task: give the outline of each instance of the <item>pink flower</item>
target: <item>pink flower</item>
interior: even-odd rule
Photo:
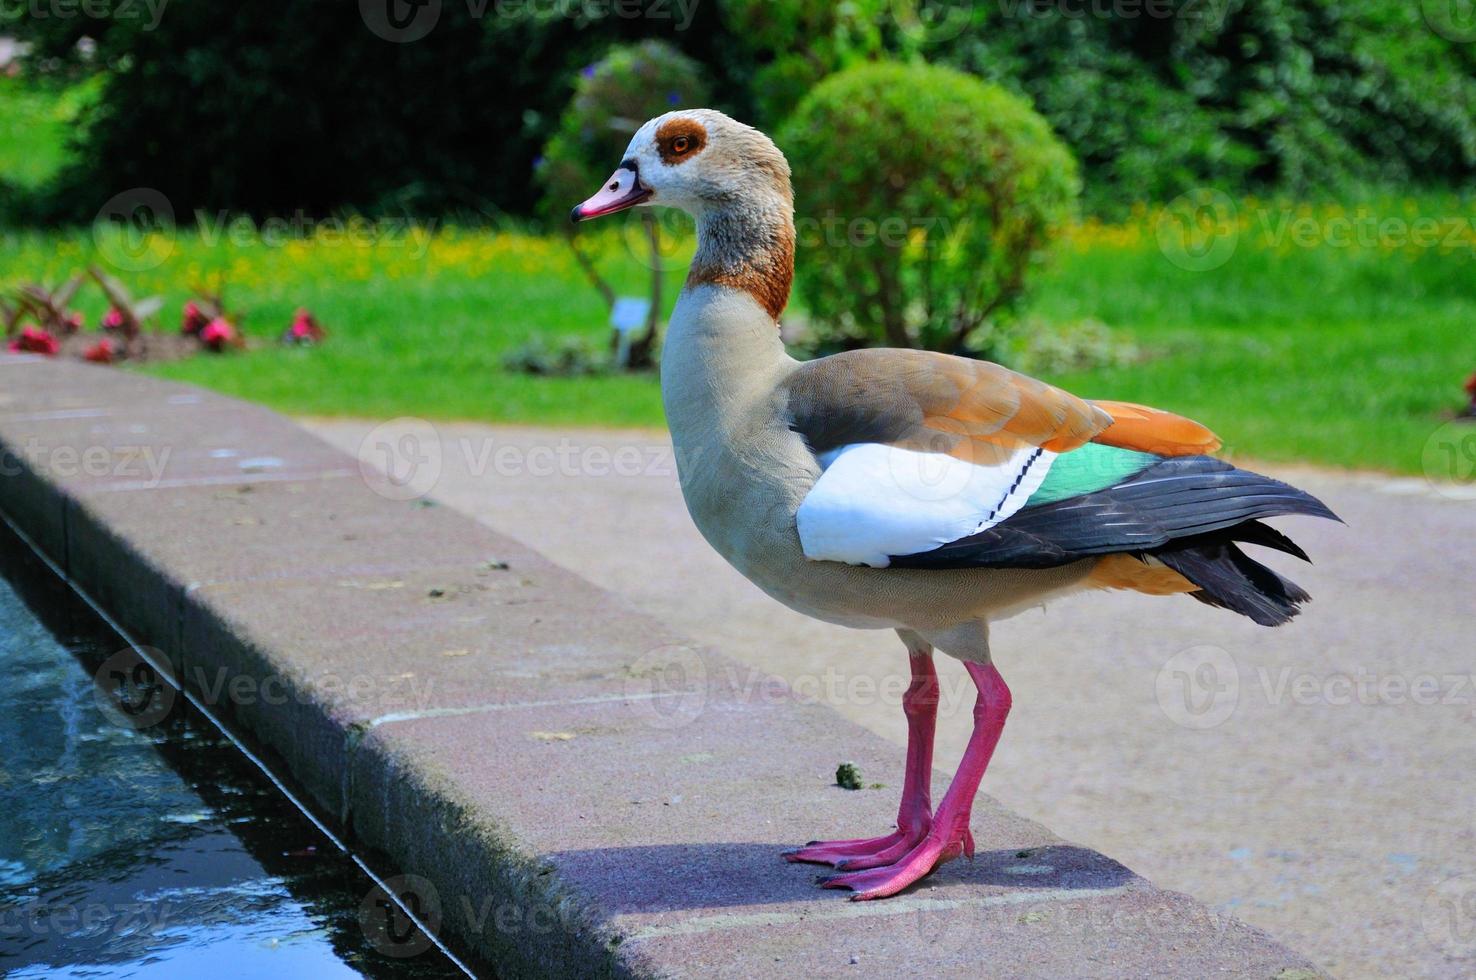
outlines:
[[[31,353],[54,357],[60,350],[60,343],[55,337],[45,330],[38,327],[29,326],[24,328],[20,336],[9,343],[9,350],[13,353]]]
[[[127,319],[125,315],[118,307],[115,306],[110,308],[101,321],[101,326],[103,330],[110,331],[118,331],[124,329],[127,323]]]
[[[321,343],[326,337],[326,333],[309,311],[305,309],[298,309],[291,324],[281,337],[281,342],[288,345],[305,345]]]
[[[229,321],[222,317],[217,317],[209,322],[201,331],[199,335],[202,343],[211,350],[217,352],[222,351],[227,345],[238,343],[238,335],[234,326]]]
[[[198,335],[209,322],[210,318],[206,315],[194,301],[189,301],[184,305],[181,327],[181,333],[188,336]]]
[[[112,364],[116,355],[116,351],[112,341],[107,338],[103,338],[84,352],[84,359],[90,362],[102,364]]]

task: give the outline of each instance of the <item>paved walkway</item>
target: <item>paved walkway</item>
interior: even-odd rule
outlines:
[[[1301,519],[1281,522],[1318,561],[1312,568],[1274,560],[1316,597],[1296,623],[1271,631],[1188,600],[1097,594],[1078,597],[995,627],[995,657],[1015,694],[1015,711],[983,789],[1066,837],[1115,857],[1165,887],[1181,890],[1265,929],[1339,976],[1448,977],[1476,969],[1476,663],[1472,655],[1476,600],[1476,500],[1437,493],[1422,481],[1278,470],[1327,501],[1349,525]],[[764,597],[708,549],[684,513],[665,436],[651,432],[561,431],[455,425],[331,421],[308,424],[330,442],[382,465],[416,459],[418,484],[435,498],[523,541],[701,642],[777,675],[890,740],[905,741],[900,702],[906,655],[891,633],[849,631],[807,620]],[[944,664],[938,763],[946,771],[962,750],[972,698],[963,670]],[[862,777],[896,791],[901,773],[865,772]]]

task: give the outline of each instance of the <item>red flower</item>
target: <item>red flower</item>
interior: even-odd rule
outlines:
[[[102,364],[112,364],[116,355],[116,350],[111,339],[103,338],[84,352],[84,359],[90,362]]]
[[[101,326],[104,331],[118,331],[124,329],[127,323],[127,318],[123,311],[115,306],[110,308],[101,321]]]
[[[181,327],[181,334],[189,336],[198,335],[211,320],[194,301],[189,301],[184,305]]]
[[[201,342],[209,349],[216,352],[222,351],[226,346],[238,343],[239,339],[236,329],[229,321],[222,317],[218,317],[209,322],[201,331],[199,335]]]
[[[9,350],[13,353],[31,353],[54,357],[60,350],[60,343],[55,337],[45,330],[38,327],[29,326],[24,328],[20,336],[9,343]]]

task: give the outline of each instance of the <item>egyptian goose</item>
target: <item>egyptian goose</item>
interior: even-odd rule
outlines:
[[[800,363],[788,355],[776,327],[791,288],[795,237],[789,164],[767,136],[712,109],[669,112],[642,125],[607,185],[571,212],[576,222],[648,204],[679,208],[696,218],[698,245],[688,279],[672,314],[661,358],[662,392],[686,504],[699,531],[721,555],[767,594],[804,614],[849,627],[895,629],[908,650],[912,678],[903,703],[909,730],[905,779],[895,832],[872,839],[814,842],[784,854],[789,860],[830,864],[842,872],[820,880],[864,900],[893,895],[959,854],[973,855],[970,808],[1010,709],[1011,693],[990,658],[989,622],[1083,589],[1125,589],[1156,595],[1183,593],[1270,626],[1289,621],[1309,594],[1245,555],[1237,543],[1258,544],[1306,559],[1300,548],[1259,519],[1282,514],[1335,515],[1311,495],[1209,456],[1220,444],[1207,428],[1171,413],[1132,404],[1085,400],[997,365],[943,354],[895,349],[858,350]],[[972,734],[952,784],[934,813],[929,788],[938,686],[932,656],[937,649],[962,661],[978,690]]]

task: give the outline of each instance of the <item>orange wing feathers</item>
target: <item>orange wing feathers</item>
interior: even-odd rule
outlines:
[[[1108,413],[1113,419],[1112,424],[1094,437],[1093,441],[1111,446],[1168,456],[1194,455],[1210,453],[1221,447],[1220,439],[1205,426],[1176,414],[1132,403],[1109,401],[1093,401],[1095,405]]]
[[[1178,572],[1161,564],[1150,564],[1134,555],[1121,553],[1105,555],[1096,564],[1085,581],[1089,586],[1101,589],[1129,590],[1151,595],[1169,595],[1193,592],[1200,589]]]
[[[1203,454],[1219,448],[1220,440],[1204,426],[1169,412],[1125,402],[1083,400],[1058,388],[991,363],[935,353],[892,349],[873,349],[841,353],[804,364],[788,383],[787,392],[797,431],[803,432],[817,453],[857,442],[883,443],[926,452],[941,452],[985,466],[1020,446],[1035,446],[1057,453],[1070,451],[1089,441],[1167,456]]]

